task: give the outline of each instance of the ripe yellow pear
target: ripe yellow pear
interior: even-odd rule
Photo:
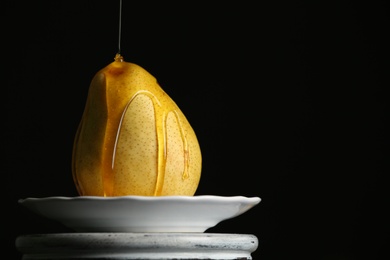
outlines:
[[[72,161],[72,174],[78,193],[82,196],[119,196],[134,195],[147,196],[194,195],[200,181],[202,160],[200,147],[195,133],[185,116],[174,101],[167,95],[157,82],[156,78],[141,67],[133,63],[123,61],[123,57],[117,55],[114,61],[99,71],[93,78],[90,85],[87,100],[80,124],[74,141]]]

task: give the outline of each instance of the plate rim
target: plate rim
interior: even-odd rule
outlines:
[[[129,232],[172,232],[178,229],[182,232],[203,232],[223,221],[239,216],[255,206],[261,201],[260,197],[230,196],[205,195],[187,196],[139,196],[129,195],[127,196],[104,197],[100,196],[83,196],[67,197],[63,196],[37,197],[29,197],[17,200],[21,205],[35,213],[43,217],[60,222],[64,225],[74,230],[86,230],[89,232],[109,232],[117,229],[116,225],[105,225],[104,230],[99,225],[95,226],[89,224],[85,225],[87,219],[97,222],[104,220],[107,224],[110,220],[120,219],[122,224],[123,216],[128,216],[129,220],[139,219],[139,216],[126,215],[128,211],[124,211],[118,210],[119,214],[114,214],[109,218],[98,215],[99,217],[91,217],[83,213],[74,215],[73,213],[59,216],[57,211],[50,211],[54,203],[56,208],[60,207],[64,210],[79,207],[87,207],[91,206],[98,210],[94,212],[101,210],[98,208],[108,209],[112,207],[116,208],[127,203],[132,206],[141,205],[147,213],[151,207],[156,207],[156,204],[163,205],[183,205],[178,207],[179,212],[188,207],[200,207],[215,208],[238,207],[236,213],[232,212],[226,215],[218,213],[215,215],[200,214],[202,221],[195,220],[194,225],[184,226],[180,221],[178,225],[165,225],[173,221],[167,221],[167,218],[163,218],[161,225],[145,225],[142,220],[133,223],[143,223],[143,225],[127,225],[122,227]],[[74,225],[75,219],[82,220],[80,225]],[[118,233],[123,231],[114,231]],[[168,215],[172,215],[171,211]]]
[[[131,200],[140,200],[148,202],[149,201],[155,202],[156,201],[168,201],[172,200],[195,201],[207,201],[230,202],[237,201],[241,202],[245,201],[245,202],[257,204],[261,202],[261,198],[256,196],[248,197],[240,195],[225,196],[211,195],[203,195],[187,196],[183,195],[163,196],[151,196],[129,195],[124,196],[113,196],[109,197],[99,196],[75,196],[71,197],[61,196],[37,197],[27,197],[22,199],[18,199],[18,204],[24,204],[29,202],[50,201],[108,201]]]

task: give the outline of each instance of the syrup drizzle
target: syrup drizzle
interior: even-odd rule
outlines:
[[[118,38],[118,50],[117,55],[120,55],[121,53],[121,39],[122,23],[122,0],[119,0],[119,21]]]
[[[112,148],[111,167],[107,167],[106,171],[106,178],[104,178],[104,196],[109,196],[113,191],[114,187],[112,180],[109,176],[114,174],[115,157],[123,120],[126,114],[127,109],[136,96],[143,94],[148,96],[152,100],[155,114],[155,123],[158,146],[157,147],[158,151],[157,160],[157,177],[154,195],[156,196],[161,195],[163,187],[166,168],[167,154],[167,118],[169,113],[174,113],[178,126],[183,144],[183,150],[184,166],[182,176],[183,181],[189,177],[189,149],[187,140],[177,111],[174,110],[170,111],[165,111],[157,97],[148,91],[137,91],[131,98],[124,109],[117,125],[118,125],[115,138],[114,140],[105,140],[109,143],[113,143],[113,145],[107,145]],[[121,54],[122,15],[122,0],[119,0],[118,48],[118,50],[114,58],[115,62],[122,62],[125,60]]]
[[[157,178],[155,187],[154,196],[161,195],[163,187],[166,169],[167,155],[167,131],[166,133],[167,125],[166,125],[168,114],[170,113],[174,113],[182,141],[183,145],[183,153],[184,165],[182,175],[182,179],[184,180],[189,178],[189,149],[187,140],[183,129],[182,124],[177,111],[173,110],[166,111],[162,106],[160,102],[157,97],[150,92],[145,90],[142,90],[135,93],[134,94],[127,104],[123,112],[119,121],[116,135],[113,148],[111,167],[111,172],[115,171],[114,167],[115,163],[115,156],[123,121],[127,110],[130,105],[134,99],[139,95],[144,95],[148,96],[151,100],[153,104],[155,117],[155,130],[157,137],[157,147],[158,151],[157,158]],[[109,191],[107,186],[111,186],[112,184],[106,186],[105,190]]]

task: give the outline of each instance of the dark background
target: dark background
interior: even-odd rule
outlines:
[[[222,222],[206,232],[253,234],[259,238],[259,247],[252,255],[254,259],[265,260],[304,259],[336,260],[383,259],[389,255],[389,135],[388,120],[390,57],[390,14],[386,1],[370,1],[360,6],[353,1],[338,1],[336,5],[306,5],[300,1],[265,5],[255,1],[251,4],[235,1],[218,5],[181,2],[169,5],[166,1],[143,2],[123,0],[122,53],[126,60],[142,66],[157,78],[163,88],[176,102],[187,117],[197,134],[203,152],[203,169],[197,195],[207,194],[225,196],[259,196],[262,202],[241,216]],[[59,224],[42,218],[17,205],[18,199],[29,197],[77,196],[71,175],[71,153],[74,135],[83,110],[90,81],[96,72],[112,61],[118,49],[118,25],[119,1],[2,1],[1,6],[1,67],[2,145],[3,163],[1,240],[2,254],[21,259],[13,244],[20,234],[71,232]]]

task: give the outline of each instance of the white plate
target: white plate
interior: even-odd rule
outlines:
[[[242,214],[250,209],[262,200],[258,197],[251,197],[235,196],[225,197],[209,195],[203,195],[199,196],[160,196],[156,197],[148,196],[97,197],[99,196],[59,197],[33,198],[20,199],[19,203],[36,213],[47,218],[58,221],[70,228],[79,232],[203,232],[224,220],[232,218]]]

